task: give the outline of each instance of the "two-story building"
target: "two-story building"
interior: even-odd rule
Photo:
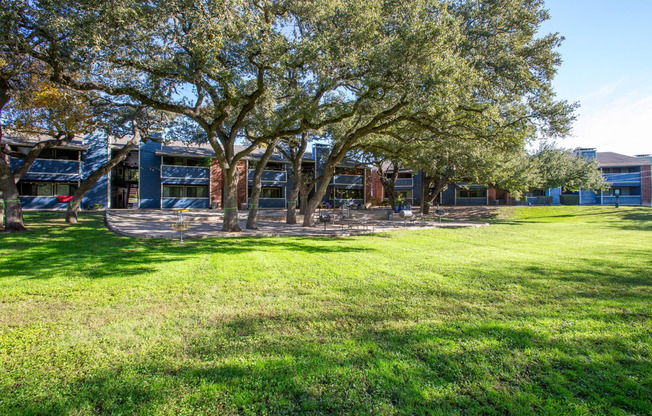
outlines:
[[[180,208],[203,209],[223,207],[223,176],[213,150],[209,145],[186,144],[179,142],[165,144],[158,141],[150,141],[135,146],[128,156],[107,175],[100,179],[85,196],[82,202],[82,209],[98,208],[133,209],[165,209]],[[124,140],[90,136],[74,140],[63,146],[43,151],[27,173],[17,184],[24,209],[65,209],[69,198],[84,179],[109,159],[110,155],[124,145]],[[619,203],[626,205],[650,205],[651,186],[650,167],[652,157],[644,155],[633,157],[610,152],[598,152],[594,149],[577,149],[576,152],[584,157],[597,160],[610,189],[605,191],[582,190],[572,193],[560,188],[535,191],[527,197],[528,204],[546,203],[557,205],[572,196],[580,205],[613,205],[618,192]],[[333,208],[347,204],[360,207],[370,205],[372,201],[377,205],[388,199],[376,171],[355,161],[345,160],[335,168],[322,203]],[[300,202],[287,200],[294,180],[290,163],[278,152],[272,156],[263,173],[261,196],[259,206],[263,209],[283,209],[290,203]],[[510,203],[511,199],[506,192],[479,185],[451,185],[439,195],[436,202],[445,205],[489,205]],[[239,162],[238,204],[243,210],[248,207],[256,164],[264,152],[262,148],[256,150]],[[395,193],[408,205],[421,205],[421,172],[401,170],[395,186]],[[324,172],[328,149],[327,145],[317,144],[304,155],[302,174],[314,180]],[[7,139],[13,149],[26,153],[33,144],[27,141]],[[22,163],[21,159],[13,158],[9,161],[13,168]]]

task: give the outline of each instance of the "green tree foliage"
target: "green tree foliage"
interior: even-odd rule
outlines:
[[[511,157],[507,158],[498,165],[494,180],[496,186],[509,191],[515,198],[520,198],[522,194],[532,189],[545,189],[562,187],[571,191],[576,191],[580,189],[597,190],[606,189],[607,187],[596,160],[584,158],[571,151],[545,144],[532,154],[523,152]]]
[[[105,3],[82,0],[58,0],[46,2],[16,1],[0,6],[2,47],[14,54],[26,54],[51,66],[53,81],[81,91],[93,91],[174,113],[190,124],[212,145],[225,176],[225,230],[237,231],[237,164],[260,144],[310,131],[321,131],[332,147],[324,162],[324,174],[316,183],[313,197],[307,203],[304,225],[312,225],[313,211],[324,196],[334,167],[351,151],[364,148],[367,137],[418,128],[424,140],[445,143],[470,140],[518,144],[538,133],[554,136],[566,133],[572,114],[572,105],[556,101],[550,83],[560,59],[555,50],[561,38],[555,34],[537,38],[540,23],[548,17],[540,0],[453,1],[425,0],[402,2],[387,0],[268,1],[238,0],[219,1],[157,0],[144,3],[133,0]],[[236,152],[235,143],[246,143],[246,149]]]

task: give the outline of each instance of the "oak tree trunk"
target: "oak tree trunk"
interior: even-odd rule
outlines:
[[[84,196],[100,178],[107,174],[116,166],[127,157],[128,153],[135,147],[139,136],[133,136],[135,137],[126,144],[108,161],[102,165],[87,178],[83,181],[73,195],[68,207],[66,214],[66,222],[70,224],[76,224],[78,219],[78,212]]]
[[[226,232],[240,232],[241,230],[238,220],[238,198],[237,191],[239,176],[237,165],[235,165],[227,169],[223,169],[224,175],[224,217],[222,230]]]
[[[314,226],[314,215],[317,207],[328,190],[329,183],[333,175],[333,168],[336,163],[327,163],[324,168],[324,173],[320,177],[317,186],[313,195],[311,198],[307,199],[306,207],[303,224],[304,227],[310,227]]]
[[[277,139],[268,144],[268,146],[262,157],[257,164],[255,169],[250,200],[248,216],[246,227],[248,229],[257,229],[257,220],[259,209],[259,203],[262,186],[262,176],[265,168],[274,152],[279,139]]]
[[[13,174],[7,161],[0,157],[0,194],[4,206],[5,220],[5,231],[10,232],[19,232],[26,231],[23,221],[23,213],[19,194]]]

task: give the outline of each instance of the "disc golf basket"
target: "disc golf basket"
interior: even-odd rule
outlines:
[[[445,210],[440,208],[438,203],[437,206],[435,210],[435,214],[439,217],[439,221],[441,224],[442,217],[446,215],[447,214]]]
[[[188,230],[189,228],[188,224],[185,221],[184,216],[184,212],[188,212],[188,209],[174,209],[176,216],[176,222],[172,224],[172,230],[180,232],[180,243],[183,243],[183,236],[184,236],[183,232]]]
[[[320,208],[318,216],[318,221],[324,225],[324,231],[326,231],[326,225],[332,221],[331,215],[327,214],[322,214]]]

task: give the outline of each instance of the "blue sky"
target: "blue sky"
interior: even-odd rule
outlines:
[[[560,146],[568,148],[580,147],[594,147],[601,151],[611,151],[630,155],[652,153],[652,0],[624,0],[618,1],[592,0],[547,0],[546,5],[552,18],[542,26],[542,33],[558,32],[566,38],[560,50],[564,61],[553,83],[559,98],[580,102],[579,115],[574,127],[573,135],[557,142]]]

